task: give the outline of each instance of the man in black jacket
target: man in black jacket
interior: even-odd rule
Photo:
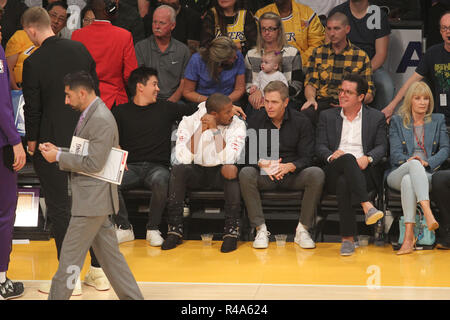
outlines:
[[[340,219],[340,231],[342,238],[341,256],[353,255],[355,248],[353,240],[356,233],[356,223],[354,205],[359,204],[365,213],[365,221],[367,225],[373,224],[383,217],[384,213],[376,209],[370,201],[368,192],[376,188],[380,180],[376,165],[386,155],[387,147],[386,122],[382,113],[375,109],[363,105],[364,98],[368,90],[368,85],[364,78],[356,74],[345,75],[339,90],[339,107],[330,108],[320,113],[316,141],[316,156],[325,164],[324,169],[326,176],[325,188],[328,193],[336,194]]]
[[[51,231],[55,239],[58,258],[70,219],[71,201],[68,191],[68,173],[59,170],[56,164],[47,162],[36,147],[37,143],[49,142],[62,147],[69,147],[80,114],[65,105],[65,96],[63,79],[66,74],[84,70],[91,74],[98,89],[98,80],[95,69],[95,62],[87,50],[81,43],[56,37],[52,30],[49,15],[45,9],[38,7],[34,7],[27,10],[23,16],[23,27],[32,42],[39,47],[24,63],[23,72],[23,93],[25,101],[24,110],[28,151],[33,157],[33,164],[40,181],[44,194],[47,210],[47,216],[51,223]],[[100,267],[91,249],[92,266],[99,268]],[[109,282],[102,287],[103,291],[109,288]],[[44,286],[39,290],[46,292],[50,289]],[[80,294],[80,290],[75,290],[75,294]]]

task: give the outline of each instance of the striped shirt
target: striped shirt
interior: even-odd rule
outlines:
[[[280,71],[282,72],[289,84],[289,93],[291,98],[297,97],[302,90],[303,86],[302,79],[303,75],[301,57],[298,50],[295,47],[288,45],[281,50],[282,54],[282,66]],[[246,88],[248,93],[252,85],[253,81],[257,78],[258,74],[261,70],[261,64],[262,54],[255,48],[249,51],[245,57],[246,75]]]
[[[369,85],[368,93],[370,93],[374,96],[375,89],[372,77],[372,72],[370,60],[365,52],[352,44],[348,39],[348,44],[342,52],[337,55],[332,48],[331,43],[323,45],[315,49],[308,62],[305,82],[305,86],[309,84],[317,90],[316,99],[329,98],[338,99],[338,90],[344,76],[349,73],[358,74],[365,78]]]

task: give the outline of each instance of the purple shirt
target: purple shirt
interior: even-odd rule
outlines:
[[[11,92],[9,78],[9,72],[3,48],[0,45],[0,147],[7,145],[16,145],[21,142],[20,136],[15,126]]]
[[[239,75],[245,74],[245,64],[243,56],[239,50],[237,50],[237,58],[230,70],[223,70],[219,76],[219,83],[211,79],[206,63],[204,62],[199,53],[193,54],[185,70],[185,78],[189,80],[198,82],[197,83],[195,92],[205,96],[209,96],[214,93],[221,93],[228,96],[233,92],[236,80],[236,76]]]

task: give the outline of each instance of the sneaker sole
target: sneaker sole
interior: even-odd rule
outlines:
[[[97,291],[107,291],[111,288],[109,287],[105,289],[101,289],[97,288],[94,284],[89,283],[85,281],[84,280],[84,284],[87,286],[95,288]]]
[[[314,244],[311,246],[303,246],[301,245],[299,240],[295,238],[294,237],[294,242],[302,248],[305,249],[312,249],[316,248],[316,245]]]
[[[0,295],[0,300],[9,300],[13,299],[18,298],[24,295],[24,292],[18,295],[12,296],[5,298],[1,296]]]
[[[339,255],[344,256],[350,256],[354,254],[354,252],[350,253],[342,253]]]
[[[384,213],[380,211],[377,212],[367,219],[366,224],[366,225],[370,225],[374,224],[384,216]]]
[[[257,246],[253,245],[253,248],[258,249],[264,249],[268,248],[268,244],[267,246],[261,246],[255,245]]]

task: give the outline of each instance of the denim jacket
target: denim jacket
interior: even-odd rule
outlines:
[[[432,121],[424,123],[425,139],[424,143],[426,152],[428,158],[429,167],[427,171],[435,172],[449,156],[449,139],[445,119],[443,114],[432,114]],[[412,155],[414,151],[414,143],[413,122],[410,123],[409,128],[405,128],[403,125],[403,120],[398,114],[392,117],[389,130],[390,150],[390,163],[393,170],[407,161]]]

